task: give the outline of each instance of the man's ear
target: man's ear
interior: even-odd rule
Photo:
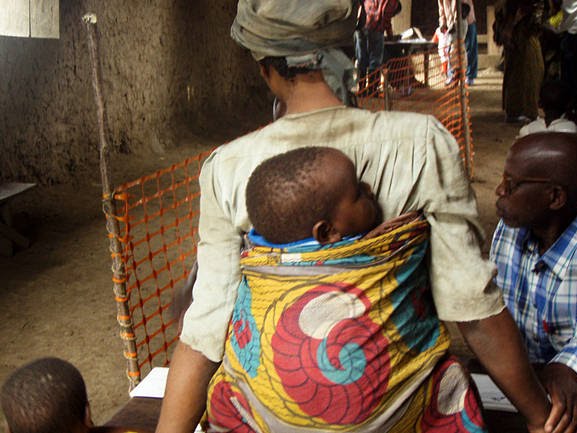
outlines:
[[[337,242],[341,240],[342,236],[334,227],[330,222],[325,220],[321,220],[316,223],[313,227],[312,234],[315,239],[321,244],[325,244]]]
[[[551,201],[549,207],[553,210],[559,210],[563,208],[567,203],[568,198],[566,189],[559,185],[553,185],[551,192],[550,199]]]

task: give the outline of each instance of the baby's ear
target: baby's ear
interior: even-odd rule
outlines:
[[[90,404],[87,402],[85,409],[85,415],[84,422],[85,426],[89,428],[94,427],[94,424],[91,417],[91,413]]]
[[[331,223],[325,220],[321,220],[316,223],[313,227],[312,234],[315,239],[321,244],[325,244],[337,242],[341,240],[342,236],[334,227]]]

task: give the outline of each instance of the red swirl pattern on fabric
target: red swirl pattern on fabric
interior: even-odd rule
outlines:
[[[218,426],[219,431],[231,431],[237,433],[255,433],[253,429],[245,422],[235,406],[232,402],[233,397],[248,413],[251,413],[248,402],[240,393],[234,392],[230,384],[221,379],[215,386],[212,393],[210,403],[210,411],[208,415],[207,420],[212,427]]]
[[[273,350],[273,360],[276,371],[280,378],[284,389],[306,414],[323,419],[327,423],[340,425],[359,424],[369,418],[382,399],[387,390],[390,371],[390,356],[388,352],[388,341],[385,337],[380,326],[369,319],[370,301],[359,288],[341,283],[315,287],[299,298],[282,313],[271,342]],[[305,334],[299,326],[299,318],[305,306],[318,297],[330,292],[345,293],[354,296],[364,304],[365,312],[359,317],[346,318],[335,324],[324,339],[313,338]],[[343,383],[336,383],[324,374],[319,363],[318,355],[321,344],[326,344],[326,356],[331,368],[346,375],[345,367],[341,363],[340,356],[346,345],[358,348],[362,353],[355,356],[364,356],[364,371],[351,371],[352,379]]]
[[[486,432],[486,427],[482,415],[480,399],[476,388],[473,382],[469,378],[469,386],[465,393],[464,406],[462,410],[453,414],[444,414],[439,411],[437,398],[443,376],[450,366],[459,363],[454,358],[450,357],[440,365],[436,369],[431,380],[433,381],[433,391],[431,400],[429,404],[425,409],[420,425],[422,432],[431,433],[473,433]]]

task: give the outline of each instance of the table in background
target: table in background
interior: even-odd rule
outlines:
[[[137,429],[147,431],[151,433],[155,431],[159,418],[162,401],[160,398],[152,398],[136,397],[130,399],[125,406],[124,406],[107,422],[103,425],[110,427],[123,427]]]
[[[9,256],[13,254],[14,245],[18,246],[22,248],[27,248],[30,244],[30,240],[14,229],[12,225],[12,212],[9,205],[11,200],[15,197],[36,186],[36,183],[26,183],[10,182],[8,183],[0,183],[0,255]]]
[[[385,40],[384,44],[385,48],[392,48],[394,52],[392,58],[405,57],[418,53],[423,53],[424,57],[424,84],[427,88],[429,85],[429,56],[433,48],[437,48],[437,44],[433,42],[425,40],[418,39],[416,40],[403,40],[389,41]]]

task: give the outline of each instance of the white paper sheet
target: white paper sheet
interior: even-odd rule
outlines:
[[[472,377],[476,384],[480,393],[482,402],[485,409],[512,412],[517,412],[517,410],[487,374],[472,374]]]
[[[163,398],[165,390],[168,371],[168,367],[154,367],[146,377],[129,393],[131,397],[140,397]]]
[[[160,398],[164,397],[165,390],[168,372],[168,367],[154,367],[146,377],[129,393],[131,398],[137,397]],[[202,433],[200,426],[196,426],[195,433]]]

